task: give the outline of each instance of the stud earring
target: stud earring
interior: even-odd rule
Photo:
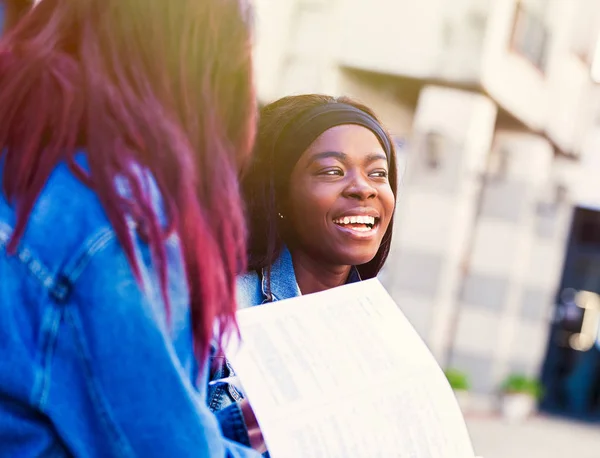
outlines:
[[[284,219],[284,215],[282,213],[278,212],[278,215],[280,219]]]

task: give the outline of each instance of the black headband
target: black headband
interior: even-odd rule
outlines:
[[[389,164],[391,159],[392,147],[384,130],[378,121],[368,113],[351,105],[343,103],[328,103],[305,111],[291,121],[284,129],[277,141],[274,149],[276,153],[273,159],[278,171],[277,177],[284,181],[286,186],[293,169],[304,151],[325,131],[335,126],[350,124],[359,125],[368,129],[375,134],[385,151]]]

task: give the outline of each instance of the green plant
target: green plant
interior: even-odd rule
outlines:
[[[467,374],[457,369],[450,368],[450,369],[445,370],[445,374],[448,381],[453,390],[468,390],[470,387],[469,379]]]
[[[509,394],[516,393],[527,394],[537,399],[537,398],[541,397],[543,391],[541,385],[538,380],[521,374],[510,374],[502,385],[502,391]]]

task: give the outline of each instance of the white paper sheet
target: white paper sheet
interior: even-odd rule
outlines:
[[[474,458],[474,453],[460,409],[442,371],[423,342],[378,280],[373,279],[310,295],[242,310],[238,316],[243,344],[230,346],[227,352],[255,412],[272,458],[391,458]]]

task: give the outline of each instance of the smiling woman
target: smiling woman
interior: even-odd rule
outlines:
[[[290,258],[296,271],[292,271],[301,292],[305,294],[345,283],[352,270],[362,278],[371,278],[377,275],[387,257],[391,242],[393,214],[397,182],[395,150],[391,138],[373,112],[367,107],[347,98],[336,98],[320,95],[303,95],[283,98],[262,109],[254,160],[247,171],[242,183],[250,229],[249,252],[249,276],[256,272],[264,280],[266,297],[273,301],[273,267],[282,256]],[[351,217],[374,217],[373,227],[360,238],[357,218],[353,228]],[[305,270],[304,264],[316,260],[317,275],[304,275],[298,270]],[[310,277],[326,281],[327,285],[308,285]],[[338,274],[333,279],[332,270]]]
[[[242,181],[250,232],[249,249],[249,272],[238,279],[238,307],[243,308],[325,290],[376,276],[386,260],[390,248],[397,181],[395,150],[391,138],[373,112],[367,107],[347,98],[336,98],[320,95],[301,95],[281,99],[262,108],[254,158]],[[247,443],[250,438],[261,437],[247,401],[232,404],[244,397],[234,386],[214,383],[209,389],[210,404],[224,426],[243,413],[250,434],[232,439]],[[233,375],[232,371],[222,358],[215,359],[211,376],[213,381]],[[254,446],[260,450],[264,445],[259,441]]]
[[[282,213],[290,216],[284,242],[291,253],[297,281],[300,289],[305,294],[330,288],[345,283],[354,265],[358,270],[376,257],[392,217],[395,199],[389,178],[389,164],[386,149],[373,131],[361,125],[344,124],[327,129],[305,150],[293,169],[289,182],[289,190],[281,203]],[[377,272],[367,272],[367,277]]]

